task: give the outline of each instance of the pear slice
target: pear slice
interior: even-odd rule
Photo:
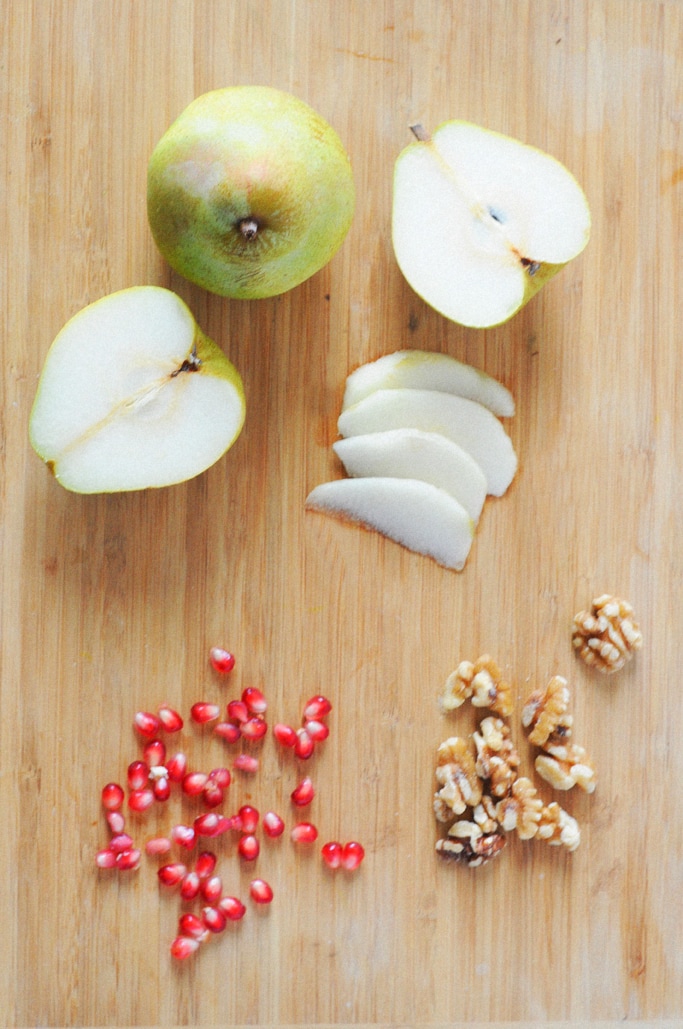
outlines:
[[[245,400],[241,377],[220,348],[202,333],[184,302],[174,292],[155,286],[139,286],[109,294],[80,311],[60,331],[47,354],[30,417],[30,443],[64,487],[79,493],[101,493],[167,486],[194,477],[215,463],[236,440],[245,418]]]
[[[451,440],[438,433],[431,433],[409,428],[401,428],[386,431],[352,436],[335,442],[332,447],[351,477],[388,477],[423,480],[449,493],[462,505],[474,523],[478,522],[487,492],[487,481],[480,467],[470,455]]]
[[[426,302],[449,319],[469,327],[487,327],[505,322],[537,293],[543,284],[583,250],[589,240],[591,221],[587,197],[571,173],[554,157],[512,138],[463,121],[450,121],[437,128],[431,137],[419,125],[412,128],[417,138],[397,158],[394,173],[392,220],[392,241],[397,262],[408,283]]]
[[[517,459],[511,440],[499,421],[486,407],[469,399],[438,391],[403,388],[377,390],[340,414],[338,421],[338,429],[341,436],[346,437],[401,428],[411,428],[444,435],[470,454],[481,468],[487,481],[487,492],[499,497],[507,490],[517,470]]]
[[[440,564],[450,569],[461,570],[464,566],[471,548],[474,532],[474,523],[463,507],[448,493],[429,483],[416,480],[386,477],[336,479],[315,487],[307,497],[306,505],[309,509],[333,515],[377,531],[412,551],[431,557]]]
[[[497,416],[508,417],[514,416],[515,408],[513,396],[505,386],[488,374],[443,353],[414,350],[399,350],[360,366],[347,377],[342,410],[350,407],[377,389],[396,388],[413,388],[430,389],[452,393],[477,401],[487,407]]]

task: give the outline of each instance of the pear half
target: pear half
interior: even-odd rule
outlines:
[[[430,137],[420,125],[412,128],[417,138],[398,155],[394,170],[392,224],[393,247],[398,264],[408,283],[427,303],[449,319],[469,327],[489,327],[505,322],[530,300],[549,279],[583,250],[589,240],[591,221],[587,197],[570,171],[551,155],[501,134],[461,120],[443,123]]]
[[[486,373],[443,353],[415,350],[401,350],[383,356],[356,369],[347,377],[342,409],[350,407],[377,389],[398,388],[421,388],[453,393],[481,403],[498,416],[511,417],[515,412],[515,404],[512,394],[504,385]]]
[[[480,467],[469,454],[456,444],[439,433],[431,433],[409,428],[391,430],[353,436],[334,442],[333,448],[349,476],[356,477],[383,476],[421,480],[432,484],[448,493],[462,505],[474,523],[478,522],[487,492],[487,481]]]
[[[464,508],[449,494],[430,483],[409,479],[385,477],[336,479],[315,487],[307,497],[306,505],[309,509],[333,515],[377,531],[412,551],[431,557],[438,563],[450,569],[461,570],[464,566],[470,550],[474,534],[474,524]]]
[[[507,490],[517,470],[517,458],[510,438],[498,419],[484,406],[467,398],[432,390],[404,388],[377,390],[340,414],[338,421],[338,429],[341,436],[346,437],[401,428],[410,428],[432,433],[438,433],[451,440],[468,453],[480,467],[486,479],[488,492],[499,497]]]
[[[245,397],[240,375],[219,347],[202,333],[185,303],[174,292],[155,286],[138,286],[108,295],[81,310],[59,332],[47,354],[30,417],[29,434],[32,446],[65,488],[80,493],[102,493],[168,486],[198,475],[217,461],[239,436],[245,417]]]

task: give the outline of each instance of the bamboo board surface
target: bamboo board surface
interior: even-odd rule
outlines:
[[[0,0],[1,98],[2,379],[0,837],[3,958],[0,962],[0,1024],[11,1026],[403,1025],[605,1023],[683,1019],[683,821],[680,802],[683,762],[681,476],[681,191],[683,179],[683,5],[629,0],[471,0],[403,2],[268,0]],[[318,787],[313,813],[323,838],[360,839],[368,855],[357,876],[325,874],[317,850],[297,854],[287,839],[263,848],[257,870],[272,881],[277,898],[179,967],[168,957],[179,905],[159,892],[148,858],[128,879],[96,872],[92,855],[106,838],[98,791],[139,753],[131,716],[167,700],[186,712],[195,699],[226,700],[251,683],[267,692],[272,720],[295,720],[305,697],[322,690],[333,700],[332,735],[307,766]],[[214,87],[248,82],[274,85],[306,99],[337,128],[352,158],[358,197],[355,220],[343,248],[325,270],[286,296],[253,304],[212,297],[170,273],[152,243],[145,216],[145,164],[158,137],[193,97]],[[52,480],[27,443],[27,421],[42,361],[58,329],[82,306],[113,290],[146,282],[175,288],[243,374],[249,404],[245,431],[229,454],[202,477],[168,490],[107,497],[72,496]],[[311,487],[340,473],[331,450],[346,374],[360,363],[405,346],[442,351],[489,371],[513,390],[518,410],[509,427],[521,466],[506,497],[487,503],[467,568],[454,574],[371,534],[303,510]],[[415,120],[430,126],[459,116],[546,148],[575,172],[591,203],[594,230],[588,249],[509,323],[487,332],[446,323],[412,292],[393,260],[390,237],[391,170]],[[572,682],[575,737],[592,753],[600,775],[596,794],[558,798],[582,824],[582,844],[575,853],[514,840],[496,862],[474,872],[437,861],[431,804],[435,747],[468,723],[440,713],[435,696],[456,662],[491,652],[514,684],[518,711],[529,690],[559,672]],[[645,648],[621,674],[604,680],[578,664],[570,646],[571,617],[604,590],[630,599],[643,630]],[[299,770],[268,742],[257,778],[234,782],[232,797],[291,813],[288,798]],[[205,733],[187,732],[183,741],[197,766],[225,761],[224,749]],[[207,650],[216,642],[234,649],[238,662],[229,682],[210,673]],[[225,887],[244,893],[250,871],[224,857]],[[516,731],[525,771],[534,774],[521,732]]]

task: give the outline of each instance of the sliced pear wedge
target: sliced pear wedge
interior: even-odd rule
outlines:
[[[401,428],[382,432],[363,434],[336,441],[332,446],[349,476],[356,477],[389,477],[422,480],[446,491],[463,506],[474,523],[478,522],[487,492],[487,481],[480,467],[470,455],[451,440],[438,433],[431,433],[409,428]]]
[[[487,407],[493,414],[504,417],[512,417],[516,411],[513,396],[503,384],[488,374],[443,353],[415,350],[400,350],[360,366],[348,376],[343,401],[343,411],[378,389],[397,388],[410,388],[431,389],[455,394],[478,402]]]
[[[475,530],[474,523],[463,507],[451,495],[431,484],[417,480],[387,477],[343,478],[314,487],[306,499],[308,509],[330,514],[377,531],[412,551],[431,557],[439,564],[450,569],[462,570],[470,551]]]
[[[487,481],[487,492],[500,497],[510,485],[517,469],[517,458],[510,438],[499,421],[486,407],[469,399],[432,390],[398,388],[377,390],[342,413],[338,420],[338,430],[342,438],[401,428],[419,429],[424,432],[439,433],[455,443],[471,455],[480,467]]]

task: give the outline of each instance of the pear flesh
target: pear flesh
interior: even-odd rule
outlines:
[[[470,550],[474,534],[474,524],[464,508],[448,493],[429,483],[417,480],[385,477],[335,479],[315,487],[307,497],[306,505],[309,509],[333,515],[377,531],[410,550],[432,558],[438,563],[450,569],[461,570],[464,566]]]
[[[590,234],[591,219],[587,198],[573,175],[554,157],[514,139],[463,121],[444,122],[430,137],[418,126],[413,129],[418,138],[400,153],[394,169],[392,236],[396,261],[409,284],[431,306],[451,320],[470,327],[487,327],[506,322],[558,271],[585,248]]]
[[[242,378],[222,350],[202,333],[184,302],[173,292],[156,286],[139,286],[113,293],[84,308],[66,324],[54,341],[45,360],[29,422],[30,443],[64,488],[81,493],[104,493],[166,486],[189,479],[210,467],[225,453],[240,433],[246,413]]]
[[[467,452],[480,467],[486,479],[488,493],[499,497],[507,490],[516,472],[517,458],[510,438],[498,419],[484,406],[467,398],[432,390],[404,388],[377,390],[340,414],[338,421],[338,432],[344,437],[402,428],[410,428],[443,435]]]
[[[501,383],[488,374],[443,353],[417,350],[401,350],[383,356],[374,361],[361,365],[347,377],[343,403],[343,411],[378,389],[397,388],[420,388],[452,393],[476,401],[489,408],[494,415],[511,418],[515,412],[514,400],[509,390]]]

